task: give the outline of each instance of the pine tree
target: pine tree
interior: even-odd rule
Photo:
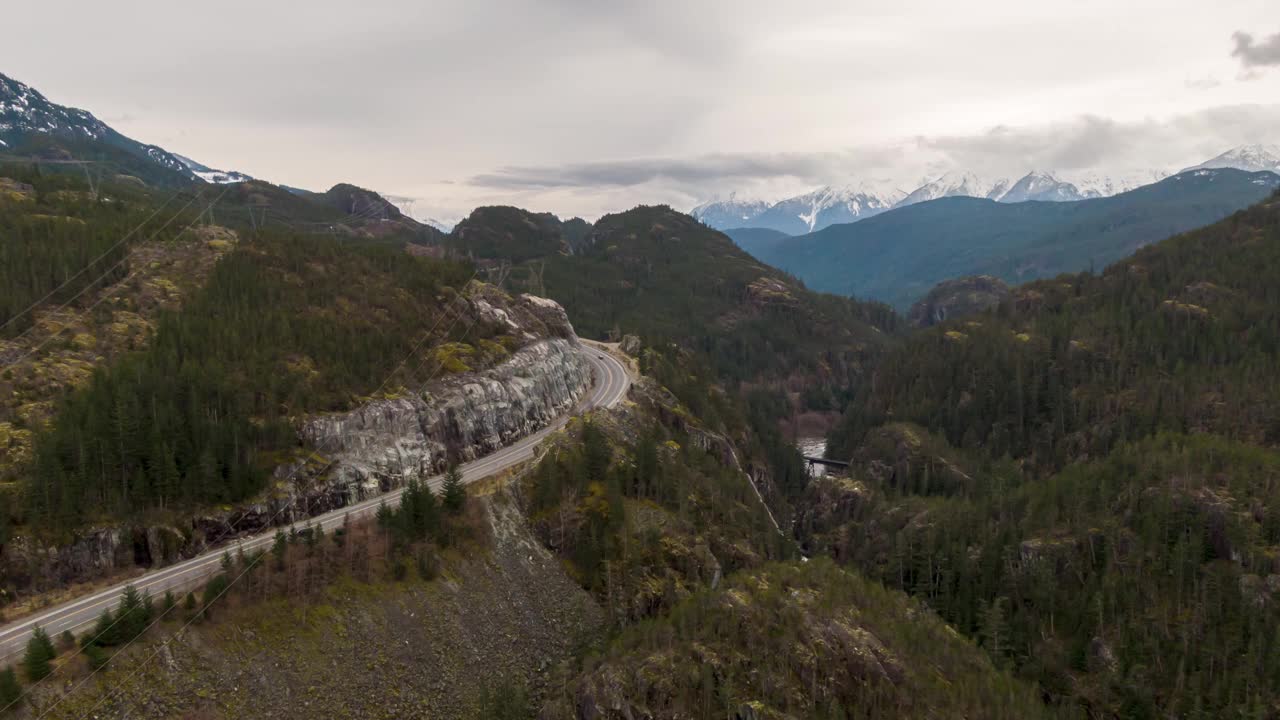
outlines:
[[[109,662],[110,657],[104,649],[96,644],[89,644],[81,650],[86,657],[89,665],[92,670],[96,670],[101,668]]]
[[[33,630],[26,649],[22,662],[26,676],[30,682],[37,682],[48,676],[52,672],[51,662],[56,656],[56,651],[50,638],[43,628],[36,626]]]
[[[119,637],[120,630],[118,625],[115,621],[115,617],[110,608],[106,608],[100,615],[92,633],[85,638],[84,645],[98,645],[109,646],[119,644],[116,638]]]
[[[276,570],[279,571],[283,570],[285,566],[285,558],[287,551],[287,538],[283,530],[278,529],[274,537],[274,541],[272,547],[272,552],[275,562]]]
[[[5,708],[12,706],[20,699],[22,692],[18,679],[12,668],[7,668],[0,672],[0,712],[3,712]]]
[[[460,467],[455,463],[450,466],[446,473],[443,486],[443,504],[446,511],[449,515],[458,515],[466,504],[466,492]]]

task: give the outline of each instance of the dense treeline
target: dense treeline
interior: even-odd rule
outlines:
[[[1207,435],[1161,435],[1118,449],[1103,461],[1073,465],[1053,477],[1019,484],[1009,467],[968,468],[978,480],[970,491],[925,496],[895,483],[878,484],[842,519],[844,527],[804,527],[815,545],[891,586],[919,596],[955,627],[980,641],[996,659],[1038,683],[1056,703],[1085,705],[1094,717],[1250,717],[1276,702],[1274,679],[1280,671],[1280,593],[1273,564],[1280,544],[1280,454]]]
[[[1018,288],[1011,302],[993,312],[913,335],[879,365],[872,383],[859,388],[830,444],[836,454],[854,459],[853,480],[816,483],[798,531],[813,549],[825,549],[893,587],[915,594],[1060,704],[1081,704],[1095,717],[1267,717],[1278,701],[1274,680],[1280,673],[1280,589],[1274,558],[1280,557],[1280,458],[1273,450],[1280,432],[1280,203],[1275,199],[1215,225],[1162,242],[1097,275],[1067,276]]]
[[[1026,285],[996,314],[956,323],[914,336],[879,365],[873,382],[861,385],[849,406],[844,427],[832,434],[831,445],[836,455],[848,455],[869,430],[889,418],[912,421],[941,432],[955,446],[979,448],[990,457],[1024,457],[1051,471],[1079,457],[1104,455],[1109,449],[1159,431],[1213,431],[1236,438],[1267,443],[1280,442],[1280,290],[1280,214],[1274,200],[1212,226],[1153,246],[1097,276],[1086,274]]]
[[[160,210],[137,189],[110,183],[94,195],[84,180],[64,174],[47,174],[34,169],[6,164],[0,165],[0,177],[12,182],[0,181],[0,292],[0,322],[4,335],[12,336],[30,327],[35,317],[30,313],[18,315],[36,302],[62,303],[78,296],[83,291],[103,288],[125,277],[131,271],[126,259],[132,243],[153,238],[162,241],[174,238],[195,215],[185,208],[196,192],[174,195]]]
[[[446,312],[447,299],[469,274],[455,263],[409,258],[390,249],[345,245],[335,240],[288,234],[268,234],[226,256],[182,312],[163,315],[150,347],[96,372],[90,385],[66,399],[52,428],[38,437],[35,476],[28,493],[30,509],[44,526],[65,527],[92,517],[119,517],[140,511],[237,501],[260,490],[277,451],[297,443],[288,419],[295,413],[343,408],[359,394],[374,392],[427,333],[483,336],[493,328],[469,328],[469,323],[431,322]],[[435,370],[415,357],[385,387],[390,392]]]

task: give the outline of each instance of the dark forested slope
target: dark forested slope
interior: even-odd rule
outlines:
[[[918,332],[888,354],[854,399],[830,441],[833,454],[853,459],[852,477],[814,482],[801,502],[797,534],[812,551],[825,551],[891,585],[915,594],[1020,674],[1039,683],[1058,704],[1082,705],[1095,717],[1185,717],[1264,716],[1280,702],[1272,680],[1280,669],[1277,559],[1280,555],[1280,413],[1280,198],[1275,197],[1214,225],[1160,242],[1097,275],[1083,274],[1022,286],[996,311]]]

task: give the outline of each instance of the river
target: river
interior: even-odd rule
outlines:
[[[796,439],[796,445],[802,455],[809,457],[823,457],[826,449],[826,439],[823,437],[802,437]],[[808,470],[811,477],[821,477],[826,475],[826,467],[818,464],[810,464]]]

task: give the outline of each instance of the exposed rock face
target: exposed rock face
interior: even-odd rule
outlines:
[[[461,462],[484,456],[538,430],[572,407],[590,385],[590,369],[572,339],[549,339],[527,346],[497,368],[478,374],[446,379],[432,384],[418,396],[373,402],[355,411],[312,419],[301,428],[304,441],[335,461],[332,478],[351,500],[401,485],[410,479],[428,476],[443,470],[452,454]]]
[[[168,527],[134,528],[102,527],[86,529],[77,533],[71,542],[60,545],[49,545],[27,537],[17,537],[4,546],[0,561],[0,605],[25,588],[43,589],[96,578],[113,569],[138,565],[168,564],[176,560],[187,539],[178,530]]]
[[[490,453],[536,431],[569,410],[587,393],[592,381],[590,366],[578,351],[578,341],[562,307],[553,301],[526,295],[514,299],[493,287],[475,283],[463,294],[475,321],[497,326],[526,344],[502,363],[485,371],[456,374],[434,382],[411,397],[371,402],[350,412],[314,417],[304,422],[299,431],[304,443],[333,463],[284,465],[276,469],[276,488],[263,500],[193,519],[186,529],[155,527],[110,527],[84,530],[69,543],[50,546],[30,538],[17,537],[0,549],[0,605],[15,594],[100,577],[131,566],[162,566],[206,550],[212,544],[303,520],[402,486],[406,481],[442,472],[450,456],[464,462]]]
[[[1010,287],[1000,279],[986,275],[961,278],[940,283],[923,299],[913,305],[909,313],[909,322],[916,327],[928,327],[948,320],[982,312],[995,307],[1010,297]]]
[[[635,357],[639,352],[642,346],[640,338],[634,335],[627,334],[623,336],[620,342],[620,348],[622,352]]]

